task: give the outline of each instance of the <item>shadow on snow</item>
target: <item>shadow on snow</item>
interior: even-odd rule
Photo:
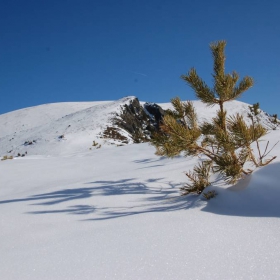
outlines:
[[[24,198],[0,201],[0,205],[9,203],[32,202],[31,205],[44,206],[44,210],[27,212],[30,214],[56,214],[60,213],[82,215],[95,214],[93,218],[85,219],[89,221],[110,219],[139,214],[154,212],[172,211],[194,207],[197,203],[197,197],[191,196],[187,198],[179,196],[177,185],[170,182],[164,181],[164,178],[152,178],[142,182],[138,182],[133,178],[114,181],[97,181],[85,183],[91,187],[67,189],[35,195]],[[115,206],[99,207],[87,204],[85,205],[80,202],[95,196],[104,197],[109,196],[123,196],[126,195],[137,195],[132,199],[136,202],[131,206],[131,201],[127,202],[122,200],[120,202],[117,197]],[[69,206],[64,206],[65,203],[74,202],[79,200],[79,203]],[[63,206],[62,209],[52,209],[54,205]]]
[[[127,216],[153,212],[175,211],[197,207],[201,207],[201,211],[208,212],[220,215],[253,217],[280,217],[280,206],[279,202],[280,192],[279,181],[280,183],[280,172],[279,174],[280,163],[274,163],[259,169],[245,179],[240,181],[234,186],[226,189],[218,182],[214,182],[214,186],[210,189],[215,189],[218,194],[217,198],[212,199],[207,203],[198,196],[192,195],[181,197],[178,191],[178,184],[174,184],[164,181],[164,178],[152,178],[148,180],[139,182],[134,178],[112,181],[97,181],[85,183],[90,186],[88,187],[69,189],[64,189],[52,192],[39,194],[23,198],[0,201],[0,205],[9,203],[30,202],[45,208],[40,211],[27,212],[30,214],[55,214],[60,213],[80,215],[93,215],[83,220],[92,221],[112,219]],[[101,207],[91,205],[82,203],[86,202],[89,203],[91,197],[99,197],[98,201]],[[111,196],[116,196],[111,206],[101,200]],[[125,195],[134,195],[131,202],[131,196],[126,199]],[[59,205],[59,209],[52,209],[54,205]],[[64,203],[69,203],[66,207]]]
[[[215,189],[219,195],[218,195],[217,199],[213,199],[202,208],[202,211],[209,212],[221,215],[253,217],[280,217],[280,205],[279,201],[280,195],[280,172],[279,174],[280,166],[280,162],[276,163],[273,163],[256,170],[256,171],[242,180],[241,180],[235,185],[226,189],[216,187]]]

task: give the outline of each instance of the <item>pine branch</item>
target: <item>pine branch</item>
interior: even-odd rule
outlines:
[[[244,92],[253,86],[254,83],[253,78],[249,77],[250,76],[245,76],[240,82],[238,86],[234,88],[233,93],[231,97],[231,99],[235,99],[239,98],[242,94]]]
[[[211,49],[214,62],[214,77],[218,77],[222,78],[224,75],[225,65],[225,59],[224,50],[226,45],[226,41],[223,40],[221,41],[210,43],[210,49]]]
[[[181,78],[184,79],[195,92],[196,96],[203,102],[210,106],[215,104],[218,102],[217,101],[214,94],[211,90],[206,84],[197,74],[195,69],[193,68],[186,74],[188,75],[182,75]]]

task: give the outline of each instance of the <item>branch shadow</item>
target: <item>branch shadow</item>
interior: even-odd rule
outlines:
[[[72,205],[74,206],[70,206],[65,209],[59,210],[49,210],[37,211],[27,212],[30,214],[52,214],[63,213],[77,215],[87,215],[92,213],[96,211],[97,210],[96,207],[89,205]]]
[[[113,219],[126,216],[142,214],[152,212],[174,211],[198,206],[200,199],[196,196],[180,197],[177,188],[178,185],[168,181],[164,181],[164,178],[153,178],[143,181],[137,181],[134,177],[129,179],[86,182],[85,185],[91,185],[88,187],[68,189],[33,195],[28,197],[16,199],[0,201],[0,205],[9,203],[32,202],[30,206],[41,206],[45,209],[27,212],[27,214],[57,214],[86,215],[93,214],[93,218],[83,219],[83,221],[93,221]],[[88,204],[90,198],[95,196],[97,197],[118,196],[134,195],[133,204],[129,201],[132,197],[128,196],[127,200],[120,200],[116,197],[116,203],[110,206],[106,205],[103,207],[104,202],[101,202],[101,207]],[[53,209],[54,205],[59,205],[59,209]],[[79,202],[69,206],[69,204],[79,200]]]
[[[143,164],[157,162],[162,160],[166,157],[160,157],[156,159],[154,158],[148,158],[139,160],[135,160],[132,162],[136,163],[139,163]]]
[[[224,189],[222,184],[216,181],[213,188],[218,192],[218,197],[207,202],[202,199],[198,195],[179,196],[178,189],[178,184],[165,180],[165,178],[153,178],[139,181],[135,178],[128,178],[120,180],[109,180],[88,182],[84,184],[89,187],[63,189],[52,192],[38,194],[22,198],[0,201],[0,204],[30,202],[32,206],[37,205],[44,207],[44,209],[26,213],[30,214],[57,214],[61,213],[81,216],[86,215],[94,215],[82,221],[93,221],[113,219],[127,216],[136,215],[153,212],[163,212],[183,210],[197,207],[201,207],[201,211],[221,215],[251,217],[280,217],[280,206],[279,202],[280,192],[279,184],[280,180],[280,163],[278,162],[261,168],[234,186]],[[117,203],[112,203],[108,206],[101,199],[101,206],[91,205],[91,197],[106,197],[115,196],[114,201]],[[59,209],[53,209],[55,205],[59,205]],[[118,195],[124,197],[124,199],[118,199]]]
[[[64,189],[60,191],[57,191],[48,193],[44,193],[37,195],[30,196],[25,198],[16,199],[8,200],[4,200],[0,201],[0,204],[12,203],[30,201],[39,201],[43,200],[43,201],[47,200],[49,201],[39,203],[35,203],[32,205],[50,205],[57,204],[61,203],[78,199],[85,199],[91,197],[92,195],[93,188],[79,188],[75,189]]]
[[[178,197],[167,198],[164,195],[160,197],[145,199],[146,202],[151,200],[151,203],[142,204],[141,206],[136,206],[123,210],[123,208],[119,208],[122,210],[118,210],[118,207],[110,208],[109,210],[103,211],[99,215],[99,217],[89,218],[82,221],[98,221],[107,220],[136,215],[155,212],[168,212],[182,210],[186,210],[192,208],[199,207],[203,202],[199,197],[195,195],[191,195],[187,197],[177,196]]]
[[[165,159],[168,159],[168,157],[164,156],[159,156],[161,157],[153,158],[147,158],[139,160],[135,160],[132,162],[142,164],[152,163],[159,162]],[[174,156],[174,158],[179,158],[183,156],[179,155],[178,156]],[[163,165],[158,165],[161,166]]]

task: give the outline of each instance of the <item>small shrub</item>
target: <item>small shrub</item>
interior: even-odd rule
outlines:
[[[121,142],[125,144],[128,144],[129,141],[127,137],[123,136],[119,131],[120,130],[114,127],[107,127],[104,131],[102,137],[100,138],[104,138],[116,140]]]
[[[203,193],[203,197],[207,200],[211,200],[209,199],[213,198],[217,196],[217,194],[215,190],[211,191],[209,191],[205,193]]]
[[[205,161],[201,163],[194,167],[193,172],[190,171],[186,172],[186,176],[189,178],[190,182],[185,185],[185,186],[181,188],[182,194],[182,195],[186,195],[190,193],[194,193],[201,194],[205,188],[209,186],[211,184],[209,179],[210,177],[210,170],[212,166],[212,165],[211,161]]]
[[[93,142],[92,146],[96,148],[97,149],[101,148],[101,144],[97,143],[99,142],[94,141]],[[92,149],[91,147],[90,150]]]
[[[94,141],[93,142],[92,146],[96,147],[97,145],[98,147],[98,143]]]
[[[251,110],[251,115],[248,116],[250,116],[254,115],[252,116],[256,116],[258,115],[260,111],[260,107],[259,103],[256,103],[251,106],[249,106],[250,112]]]
[[[4,157],[0,160],[2,161],[10,159],[13,159],[13,156],[9,156],[5,155],[6,156],[2,156]]]

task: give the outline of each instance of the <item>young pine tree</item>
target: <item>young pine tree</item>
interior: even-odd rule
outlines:
[[[197,75],[197,71],[193,68],[185,75],[180,76],[194,91],[197,98],[208,106],[218,105],[218,110],[216,116],[209,122],[205,122],[199,126],[197,120],[197,116],[194,108],[192,102],[182,102],[178,97],[171,100],[173,106],[173,110],[169,110],[163,120],[161,127],[161,133],[155,136],[151,143],[156,147],[158,155],[173,157],[183,152],[188,156],[203,156],[204,160],[199,165],[194,167],[194,170],[186,173],[190,183],[186,184],[181,190],[183,195],[190,193],[202,193],[205,188],[211,184],[209,180],[211,172],[220,173],[228,184],[234,184],[242,177],[252,172],[252,170],[244,167],[246,162],[251,162],[256,167],[262,166],[271,162],[275,157],[265,161],[264,156],[259,153],[258,158],[254,155],[251,145],[268,132],[260,123],[252,122],[249,126],[240,114],[231,117],[227,117],[227,113],[224,107],[224,103],[237,99],[244,92],[253,86],[253,79],[247,75],[239,81],[239,76],[235,71],[228,74],[225,73],[225,41],[219,41],[209,45],[211,50],[214,62],[213,73],[214,84],[212,89]]]

